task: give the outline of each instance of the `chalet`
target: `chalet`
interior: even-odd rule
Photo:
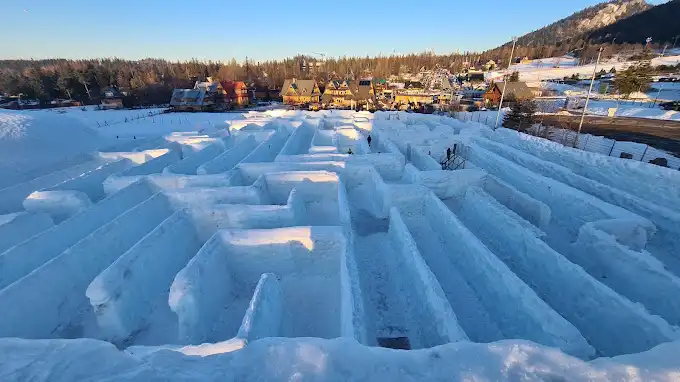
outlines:
[[[115,86],[111,86],[102,90],[101,95],[101,109],[123,109],[123,95]]]
[[[494,60],[490,60],[482,66],[482,69],[486,71],[494,70],[497,66],[497,64]]]
[[[523,82],[508,82],[505,88],[504,102],[513,103],[518,100],[523,99],[529,99],[533,98],[533,94],[530,88]],[[501,95],[503,91],[504,82],[497,82],[492,84],[483,96],[484,104],[490,106],[497,106],[500,101]]]
[[[250,98],[248,92],[248,88],[245,82],[241,81],[221,81],[220,84],[226,98],[226,103],[232,107],[247,107],[250,103]]]
[[[300,80],[293,78],[285,80],[280,94],[285,104],[294,105],[298,105],[308,103],[318,103],[321,95],[319,87],[315,80]]]
[[[206,93],[206,89],[174,89],[170,103],[170,106],[177,111],[198,111],[202,110]]]
[[[396,90],[393,95],[394,101],[398,104],[416,104],[418,105],[431,104],[435,102],[435,95],[427,92],[421,91],[410,91],[405,89],[403,90]]]
[[[376,107],[376,98],[374,85],[371,80],[360,80],[348,81],[350,80],[337,81],[333,80],[328,83],[321,98],[321,102],[324,107],[340,108],[359,109],[374,110]]]
[[[485,75],[483,71],[471,69],[472,70],[468,70],[465,74],[464,79],[469,82],[483,82],[485,79]]]

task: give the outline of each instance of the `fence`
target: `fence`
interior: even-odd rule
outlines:
[[[497,117],[497,111],[479,111],[477,112],[454,112],[450,114],[453,118],[465,122],[478,122],[491,127],[494,127]],[[502,125],[503,111],[501,111],[501,117],[500,115],[499,125]]]
[[[104,127],[116,124],[125,123],[132,123],[139,120],[148,118],[152,118],[158,115],[165,113],[165,109],[162,110],[152,110],[145,112],[134,111],[134,113],[120,113],[125,115],[123,115],[114,120],[110,120],[96,121],[98,127]]]
[[[567,127],[565,128],[549,126],[557,122],[547,118],[543,120],[539,115],[539,124],[525,132],[526,133],[548,139],[562,144],[569,147],[574,147],[586,151],[614,157],[630,159],[659,165],[680,170],[680,159],[667,151],[650,146],[648,144],[628,141],[621,141],[591,134],[577,134],[572,125],[574,121],[566,121],[557,125]],[[464,122],[478,122],[493,128],[496,121],[497,111],[482,111],[480,112],[461,112],[451,113],[452,117]],[[680,142],[675,141],[671,138],[658,137],[659,146],[666,146],[676,153],[680,147]],[[668,124],[673,124],[677,128],[677,122],[673,121],[647,120],[635,119],[636,124],[648,124],[661,128]],[[612,122],[610,118],[589,119],[589,123],[605,125]],[[502,111],[498,127],[502,126]]]

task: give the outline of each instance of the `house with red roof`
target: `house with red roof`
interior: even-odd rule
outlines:
[[[248,88],[244,81],[221,81],[220,84],[224,92],[227,103],[233,107],[247,107],[250,103],[250,98],[248,92]]]

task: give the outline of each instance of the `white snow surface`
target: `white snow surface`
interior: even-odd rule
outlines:
[[[582,65],[577,65],[579,60],[566,57],[555,57],[535,60],[527,64],[518,64],[512,65],[506,72],[519,71],[521,81],[537,81],[551,79],[563,79],[565,76],[570,77],[574,74],[578,74],[583,78],[592,75],[595,66],[595,62]],[[632,61],[619,61],[614,60],[601,62],[597,67],[597,71],[603,69],[608,72],[615,67],[617,71],[624,70],[636,62]],[[674,66],[680,63],[680,55],[666,55],[668,56],[652,58],[651,62],[651,66],[668,65]],[[499,71],[488,73],[487,78],[497,78],[501,77],[505,71]]]
[[[504,129],[493,131],[479,124],[440,116],[388,112],[284,111],[139,115],[145,111],[105,111],[71,108],[60,111],[0,112],[0,355],[0,380],[592,380],[677,380],[680,376],[680,307],[674,298],[680,291],[680,175],[674,170],[573,149]],[[457,170],[442,169],[440,163],[455,146]],[[555,70],[545,60],[532,70]],[[574,69],[565,57],[558,70]]]

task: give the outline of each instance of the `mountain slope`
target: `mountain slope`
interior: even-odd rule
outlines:
[[[616,0],[602,3],[584,9],[556,22],[518,38],[518,43],[525,46],[528,45],[538,46],[543,45],[556,44],[561,41],[572,39],[609,25],[652,8],[652,6],[648,4],[643,0]]]
[[[667,3],[661,4],[652,8],[593,31],[588,34],[588,40],[595,42],[603,42],[608,41],[616,37],[616,43],[635,43],[640,44],[645,43],[646,37],[651,37],[654,42],[673,42],[674,38],[680,34],[680,0],[674,0]]]

